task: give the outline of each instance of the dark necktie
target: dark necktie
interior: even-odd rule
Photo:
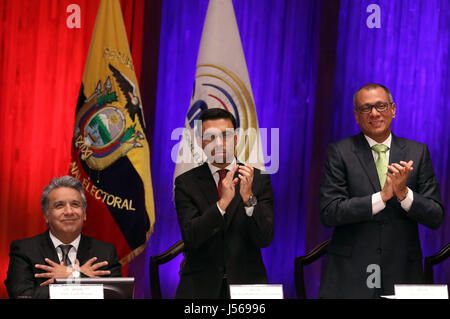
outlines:
[[[59,245],[60,249],[61,247],[62,255],[62,260],[65,266],[71,266],[72,263],[71,262],[69,258],[68,254],[70,250],[73,246],[71,245]]]
[[[221,198],[222,192],[222,181],[225,177],[228,171],[227,169],[221,169],[218,171],[219,175],[218,190],[219,199]]]

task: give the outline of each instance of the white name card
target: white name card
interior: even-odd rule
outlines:
[[[230,298],[233,299],[283,299],[283,286],[280,284],[256,284],[254,285],[230,285]]]
[[[394,285],[395,299],[448,299],[448,289],[447,285],[433,284],[435,285],[422,285],[424,284],[418,285],[398,284]]]
[[[89,284],[85,285],[69,284],[51,284],[49,287],[49,291],[50,299],[104,299],[103,285],[99,284]]]

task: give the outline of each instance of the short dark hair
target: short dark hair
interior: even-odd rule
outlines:
[[[227,119],[231,121],[234,129],[236,129],[236,121],[234,116],[230,112],[220,108],[209,108],[211,109],[207,109],[200,114],[199,120],[203,122],[208,120]]]
[[[377,83],[370,83],[363,86],[356,91],[353,96],[353,101],[354,107],[357,107],[356,103],[356,99],[359,92],[364,89],[365,90],[369,90],[373,89],[382,88],[385,92],[388,98],[388,100],[391,104],[393,101],[392,95],[389,89],[385,86],[381,84]]]

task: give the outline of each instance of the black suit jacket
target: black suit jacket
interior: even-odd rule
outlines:
[[[175,201],[179,224],[186,247],[185,257],[180,270],[180,280],[176,295],[177,298],[218,298],[224,275],[230,284],[246,284],[267,283],[268,280],[260,249],[267,246],[271,243],[274,234],[273,221],[273,194],[269,175],[255,169],[252,190],[258,201],[254,209],[252,218],[246,215],[243,202],[239,192],[239,182],[236,186],[236,195],[226,210],[225,219],[221,214],[216,205],[218,198],[217,187],[207,163],[177,177],[175,181]]]
[[[49,290],[48,286],[40,287],[40,284],[49,278],[35,278],[34,275],[45,271],[35,268],[36,264],[47,264],[44,259],[48,258],[53,261],[59,263],[57,252],[50,238],[48,229],[47,231],[39,235],[29,238],[13,241],[10,247],[10,261],[7,276],[5,284],[10,298],[24,297],[41,298],[49,298]],[[119,262],[115,247],[111,244],[107,243],[82,235],[81,237],[76,257],[82,265],[92,257],[98,257],[97,262],[104,261],[108,261],[108,265],[99,269],[111,271],[110,277],[121,277],[121,265]]]
[[[328,256],[322,275],[319,296],[323,298],[374,298],[382,294],[394,294],[393,285],[403,283],[423,283],[422,256],[418,230],[418,223],[434,229],[440,226],[444,213],[439,187],[432,164],[427,145],[392,135],[392,140],[389,159],[389,163],[414,160],[413,170],[408,176],[407,185],[413,192],[414,200],[409,212],[405,212],[395,197],[388,201],[385,209],[373,216],[371,199],[372,195],[381,189],[372,152],[362,133],[329,145],[327,152],[324,175],[320,190],[320,218],[326,226],[335,227],[328,251]],[[380,266],[381,274],[381,285],[380,289],[367,287],[367,279],[374,271],[366,268],[372,264]]]

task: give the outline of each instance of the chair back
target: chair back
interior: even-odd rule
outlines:
[[[315,247],[312,251],[305,255],[301,256],[295,258],[295,283],[297,295],[297,299],[307,299],[305,285],[304,270],[304,266],[308,265],[315,261],[325,254],[327,251],[330,240],[327,240]]]
[[[155,255],[150,257],[149,269],[150,287],[151,293],[153,299],[161,299],[162,297],[160,284],[159,269],[159,265],[164,264],[170,261],[176,257],[185,250],[185,245],[182,239],[173,245],[167,250],[159,255]]]
[[[433,284],[434,282],[434,278],[433,267],[447,259],[450,255],[450,243],[447,243],[439,252],[431,256],[429,256],[424,258],[424,270],[425,280],[427,284]]]

